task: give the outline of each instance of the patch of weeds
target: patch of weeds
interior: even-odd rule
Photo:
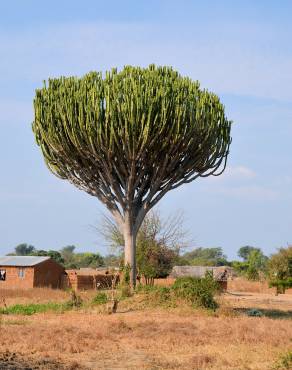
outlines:
[[[105,304],[108,302],[108,298],[106,293],[102,292],[99,292],[99,294],[98,292],[94,298],[93,297],[92,304],[96,305],[100,305]]]
[[[256,309],[251,309],[246,312],[247,316],[254,317],[262,317],[263,315],[263,314],[260,310]]]
[[[38,313],[42,313],[50,311],[57,312],[62,312],[68,309],[64,303],[58,303],[48,302],[50,303],[36,304],[18,304],[4,308],[0,310],[0,313],[5,315],[9,314],[22,315],[32,315]]]
[[[283,353],[275,364],[272,369],[275,370],[291,370],[292,368],[292,351],[289,351],[284,354]]]

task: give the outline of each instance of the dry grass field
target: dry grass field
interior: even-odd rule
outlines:
[[[117,314],[108,315],[99,308],[89,308],[61,313],[41,313],[30,316],[12,315],[2,315],[0,327],[0,369],[150,369],[195,369],[272,370],[279,356],[292,348],[292,295],[282,295],[276,296],[269,293],[245,292],[233,290],[219,298],[221,306],[216,313],[209,313],[205,311],[192,309],[183,305],[175,308],[159,308],[154,302],[145,304],[142,296],[136,296],[120,303]],[[69,293],[44,289],[21,292],[6,291],[4,300],[10,304],[32,302],[65,301]],[[262,310],[264,317],[248,317],[245,312],[251,308],[257,308]],[[81,293],[83,300],[90,300],[95,292]],[[5,294],[1,291],[1,298]]]

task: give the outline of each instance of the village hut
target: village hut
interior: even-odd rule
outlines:
[[[60,288],[62,277],[65,272],[64,268],[54,260],[46,256],[5,256],[0,258],[0,288],[15,288],[26,289],[38,287],[43,287]]]

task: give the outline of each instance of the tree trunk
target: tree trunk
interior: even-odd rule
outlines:
[[[136,232],[133,225],[130,220],[126,220],[124,227],[124,231],[125,251],[125,266],[129,266],[130,268],[130,284],[131,288],[135,288],[136,284],[136,270],[137,272],[136,265]]]

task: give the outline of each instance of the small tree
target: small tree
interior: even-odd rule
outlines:
[[[251,246],[244,246],[239,249],[237,255],[241,258],[246,262],[248,259],[250,254],[254,251],[261,251],[260,248],[256,248]]]
[[[231,141],[230,134],[231,122],[225,116],[224,107],[217,96],[205,90],[201,90],[198,82],[181,76],[170,67],[157,67],[151,65],[147,68],[126,66],[120,73],[115,69],[106,73],[104,79],[101,73],[92,72],[79,79],[75,77],[52,79],[43,88],[36,91],[33,128],[37,142],[41,149],[48,167],[55,175],[72,183],[104,203],[115,219],[125,240],[125,263],[131,267],[131,283],[134,287],[136,280],[136,238],[140,227],[148,211],[157,204],[167,192],[201,177],[220,174],[224,171]]]
[[[246,275],[249,280],[259,280],[260,278],[260,274],[264,272],[266,269],[267,262],[268,258],[264,255],[260,249],[254,249],[249,253],[247,262],[247,266]]]
[[[260,248],[250,247],[251,246],[247,246],[239,248],[238,255],[245,261],[234,261],[230,264],[236,271],[246,277],[250,280],[259,280],[262,275],[266,273],[268,258],[265,256]]]
[[[183,217],[182,213],[178,212],[164,220],[158,211],[153,210],[145,217],[137,236],[137,265],[140,275],[144,276],[146,283],[152,284],[154,277],[164,277],[168,275],[178,258],[180,248],[187,246],[187,233],[183,227]],[[105,216],[99,230],[101,234],[110,244],[113,249],[117,249],[124,253],[123,249],[124,241],[123,236],[114,220]]]
[[[292,246],[288,246],[287,248],[280,248],[277,254],[272,255],[269,261],[268,266],[268,274],[271,286],[275,286],[277,289],[277,293],[285,293],[285,289],[292,287]]]

